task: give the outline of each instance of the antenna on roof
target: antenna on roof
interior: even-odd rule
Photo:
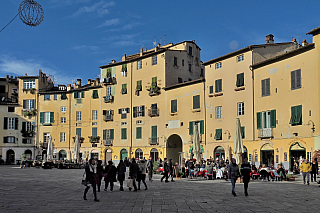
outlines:
[[[154,49],[157,45],[156,41],[156,37],[154,36],[153,35],[154,39],[153,46]]]
[[[164,35],[164,39],[163,40],[165,46],[165,39],[166,35]]]
[[[161,37],[159,37],[160,39],[160,46],[161,44]]]

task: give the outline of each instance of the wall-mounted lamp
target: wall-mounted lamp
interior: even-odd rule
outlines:
[[[311,120],[308,121],[308,126],[309,126],[311,122],[312,126],[311,131],[313,134],[315,131],[315,126],[313,121]]]
[[[227,134],[229,140],[231,137],[231,135],[229,131],[227,129],[224,134]]]
[[[277,147],[275,150],[278,154],[279,150]]]

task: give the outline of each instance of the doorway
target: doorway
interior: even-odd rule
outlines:
[[[167,155],[165,156],[169,159],[171,158],[173,163],[178,162],[179,162],[179,152],[182,152],[182,140],[180,136],[176,134],[174,134],[170,136],[167,141],[166,153]]]
[[[9,164],[14,164],[15,162],[15,152],[12,150],[8,150],[6,154],[6,163]]]

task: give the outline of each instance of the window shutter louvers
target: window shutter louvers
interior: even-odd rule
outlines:
[[[8,127],[8,118],[6,117],[4,117],[4,124],[3,129],[7,129]]]
[[[15,118],[15,130],[18,130],[18,126],[19,122],[18,123],[19,119],[17,118]]]
[[[189,124],[189,135],[193,135],[193,121],[190,121]]]
[[[110,130],[110,139],[114,139],[114,129],[110,129],[109,132]]]
[[[137,117],[137,107],[133,107],[133,116],[134,118]]]
[[[43,112],[40,112],[40,123],[43,124]]]
[[[104,129],[103,132],[103,140],[106,140],[106,131],[108,130]]]
[[[50,112],[50,123],[54,123],[54,112]]]
[[[257,112],[257,129],[262,129],[262,125],[261,120],[262,116],[261,118],[262,113],[261,112]]]
[[[204,134],[204,120],[201,120],[200,123],[200,134]]]
[[[270,120],[270,126],[271,128],[275,128],[276,126],[276,110],[271,110],[270,114],[270,118],[271,122]]]

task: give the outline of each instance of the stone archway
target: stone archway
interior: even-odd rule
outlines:
[[[24,155],[25,153],[25,159],[28,160],[32,160],[32,151],[30,150],[25,150]]]
[[[179,162],[179,152],[182,152],[182,140],[180,136],[176,134],[174,134],[170,136],[169,137],[167,140],[166,152],[166,156],[169,160],[171,158],[173,163],[178,162]]]
[[[9,164],[14,164],[15,162],[15,152],[14,151],[10,149],[10,151],[9,149],[6,153],[6,163]]]

